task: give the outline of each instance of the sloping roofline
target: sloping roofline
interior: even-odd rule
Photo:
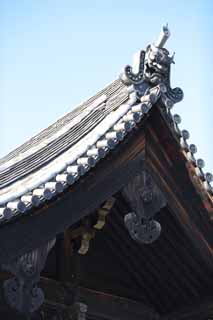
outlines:
[[[180,101],[183,97],[183,93],[180,88],[170,89],[170,68],[174,58],[169,56],[169,52],[163,47],[170,35],[167,25],[162,31],[156,43],[147,47],[146,51],[140,51],[135,57],[133,68],[128,64],[119,78],[84,104],[67,115],[4,158],[0,163],[0,223],[5,223],[28,211],[45,203],[53,198],[57,199],[57,195],[76,182],[82,176],[92,168],[123,140],[147,116],[154,105],[159,104],[166,110],[167,118],[174,130],[183,152],[189,163],[189,168],[193,167],[200,183],[200,188],[209,198],[212,204],[213,189],[211,185],[212,174],[203,172],[204,163],[202,159],[195,160],[196,145],[188,145],[187,141],[189,134],[187,130],[180,130],[178,126],[181,120],[179,115],[172,116],[171,111],[173,104]]]

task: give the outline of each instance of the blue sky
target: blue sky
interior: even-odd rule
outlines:
[[[213,50],[213,1],[208,0],[198,1],[194,0],[184,1],[115,1],[74,1],[70,0],[52,1],[38,0],[30,1],[0,0],[0,115],[1,119],[0,134],[0,158],[14,148],[70,110],[117,77],[123,66],[132,62],[132,55],[156,39],[162,25],[168,21],[172,35],[167,44],[167,48],[172,52],[176,51],[175,62],[172,71],[172,86],[179,86],[183,88],[185,96],[184,100],[175,106],[173,111],[180,114],[182,118],[182,128],[189,130],[191,135],[190,142],[196,144],[198,148],[197,157],[204,158],[206,165],[205,170],[213,172],[213,149],[212,145],[213,133],[213,82],[212,78],[213,72],[212,62]]]

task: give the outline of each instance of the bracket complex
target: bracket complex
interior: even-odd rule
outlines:
[[[174,63],[174,55],[169,57],[169,51],[163,47],[170,35],[170,30],[169,32],[168,26],[164,26],[157,41],[153,44],[147,46],[146,51],[142,50],[135,54],[133,61],[133,67],[127,65],[124,70],[120,77],[123,82],[128,85],[133,85],[137,93],[139,98],[149,93],[150,89],[157,86],[161,86],[161,92],[162,90],[161,99],[166,107],[170,108],[176,103],[183,99],[183,91],[179,87],[172,89],[170,85],[170,76],[171,64]]]
[[[136,176],[123,190],[123,194],[133,211],[127,214],[124,218],[125,224],[132,238],[136,241],[140,243],[150,244],[156,240],[160,236],[161,228],[160,223],[154,220],[155,214],[160,211],[160,209],[166,206],[166,201],[162,194],[158,188],[155,184],[151,176],[148,172],[144,170],[141,174]]]

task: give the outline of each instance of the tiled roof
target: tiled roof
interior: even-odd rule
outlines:
[[[114,82],[99,94],[98,94],[92,99],[70,113],[20,147],[3,159],[0,165],[0,187],[4,187],[28,175],[32,172],[42,167],[72,147],[85,136],[108,115],[124,102],[128,99],[129,94],[127,89],[119,80]]]
[[[71,185],[83,175],[119,143],[141,118],[140,112],[132,112],[131,109],[136,102],[136,95],[132,87],[125,86],[120,80],[113,81],[113,83],[87,103],[72,112],[52,126],[31,140],[31,144],[28,142],[14,151],[2,160],[0,168],[0,185],[1,221],[7,221],[18,214],[21,214],[27,211],[33,206],[38,206],[43,202],[50,199],[58,193],[62,192],[66,188]],[[142,103],[137,103],[138,109]]]
[[[183,96],[181,88],[170,89],[170,66],[173,61],[173,57],[169,57],[168,51],[162,47],[168,37],[168,29],[164,29],[156,45],[148,46],[146,52],[141,51],[137,58],[136,64],[137,70],[133,72],[131,67],[127,66],[120,77],[80,106],[60,119],[55,123],[0,160],[0,223],[8,222],[15,217],[26,213],[33,207],[37,207],[41,204],[55,197],[71,185],[93,167],[124,139],[146,115],[159,99],[164,106],[170,119],[170,124],[180,141],[180,145],[187,159],[194,167],[202,187],[211,198],[213,191],[211,184],[212,175],[208,173],[203,174],[203,161],[194,159],[196,149],[194,145],[188,146],[187,141],[189,135],[187,131],[179,129],[180,117],[176,115],[172,116],[170,110],[173,104],[181,100]]]

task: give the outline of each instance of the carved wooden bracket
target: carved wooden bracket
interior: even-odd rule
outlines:
[[[38,248],[31,252],[27,253],[20,257],[14,260],[2,265],[2,269],[6,270],[10,272],[15,275],[15,277],[5,281],[4,284],[4,292],[5,298],[8,304],[13,308],[17,310],[22,313],[27,314],[32,313],[38,309],[42,304],[44,300],[44,295],[41,289],[36,286],[39,280],[41,271],[44,267],[49,252],[55,243],[55,238],[46,244],[39,248]]]
[[[102,230],[105,225],[106,221],[106,217],[109,213],[113,206],[115,202],[115,198],[111,197],[97,210],[98,215],[98,219],[96,223],[93,227],[98,230]]]
[[[98,231],[104,228],[106,221],[106,217],[109,213],[113,206],[115,202],[115,198],[111,197],[97,210],[98,218],[97,217],[97,222],[92,226],[88,223],[88,219],[84,220],[84,231],[82,232],[81,241],[81,246],[78,251],[79,254],[84,255],[88,252],[90,244],[90,242],[95,236],[96,231]]]
[[[150,174],[147,170],[143,170],[142,173],[136,176],[131,180],[127,186],[125,186],[122,192],[124,196],[132,208],[133,212],[128,213],[125,217],[125,224],[132,238],[138,242],[148,244],[153,242],[160,236],[161,228],[160,223],[154,220],[154,217],[157,212],[166,205],[166,201],[163,195],[159,189],[154,182]]]

